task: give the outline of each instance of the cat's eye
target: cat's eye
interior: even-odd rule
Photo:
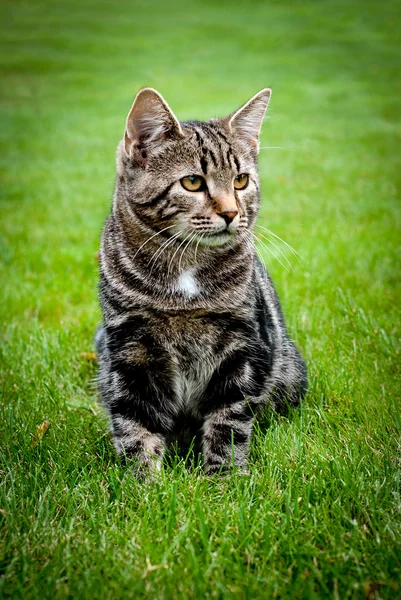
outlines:
[[[243,173],[236,176],[234,180],[234,188],[238,190],[241,190],[246,188],[248,184],[249,180],[249,178],[248,174]]]
[[[181,184],[187,191],[196,192],[202,191],[206,189],[206,183],[203,177],[196,175],[191,175],[181,179]]]

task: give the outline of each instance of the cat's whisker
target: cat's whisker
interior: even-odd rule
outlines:
[[[157,232],[148,238],[138,249],[134,255],[132,260],[135,259],[135,258],[141,249],[150,241],[154,238],[159,235],[165,231],[174,227],[175,227],[175,225],[171,225]]]
[[[255,246],[254,249],[260,261],[263,265],[266,265],[266,261],[263,256],[259,249]]]
[[[255,235],[255,241],[259,243],[263,248],[268,255],[270,255],[276,259],[283,267],[287,272],[289,271],[288,267],[281,261],[273,250],[267,246],[267,245],[262,239],[258,238]],[[256,248],[256,243],[255,246]]]
[[[246,236],[245,238],[244,236],[244,242],[246,246],[247,249],[251,251],[251,254],[255,249],[254,245],[251,240]]]
[[[253,237],[250,231],[248,230],[244,230],[243,235],[243,240],[249,249],[250,248],[254,249]]]
[[[300,264],[302,264],[301,261],[303,261],[303,257],[289,244],[288,243],[273,232],[265,227],[261,226],[257,224],[257,225],[254,226],[256,227],[263,230],[269,235],[273,237],[284,244],[291,252],[295,257]]]
[[[165,242],[163,243],[161,247],[157,249],[148,263],[148,267],[154,260],[154,263],[150,271],[151,273],[155,265],[158,259],[166,248],[169,246],[180,236],[181,232],[179,231],[170,238]]]
[[[263,256],[259,250],[259,249],[256,248],[256,246],[255,246],[255,250],[259,258],[259,259],[263,265],[265,265],[265,261]]]
[[[195,248],[194,259],[194,260],[196,264],[197,255],[197,251],[200,243],[205,234],[206,233],[201,233],[201,236],[199,238]]]
[[[172,238],[170,238],[161,245],[154,253],[149,261],[147,266],[149,267],[151,265],[150,273],[151,273],[156,263],[158,258],[167,247],[172,244],[174,240],[179,234],[175,234]]]
[[[246,235],[244,240],[251,252],[252,253],[255,251],[263,265],[264,263],[265,265],[265,261],[261,253],[254,242],[253,234],[247,230]]]
[[[265,239],[268,243],[269,244],[273,245],[289,266],[292,271],[294,271],[294,269],[291,263],[282,251],[272,240],[267,237],[266,236],[265,234],[258,232],[258,235]]]
[[[196,233],[194,233],[190,238],[188,242],[181,253],[178,265],[178,271],[180,274],[181,270],[181,262],[184,254],[186,250],[194,239],[196,238]]]
[[[168,266],[167,273],[169,276],[170,272],[171,266],[177,253],[182,246],[188,239],[192,234],[193,232],[191,231],[184,239],[179,245],[173,254],[170,261]]]
[[[153,264],[150,270],[150,273],[152,273],[153,269],[156,265],[158,260],[161,259],[162,254],[168,247],[173,246],[174,242],[178,240],[181,232],[180,232],[172,238],[167,244],[165,244],[163,248],[159,249],[160,251],[157,257],[155,257]]]
[[[259,250],[256,246],[257,245],[253,245],[253,248],[256,253],[257,254],[259,259],[263,265],[265,264],[265,260],[264,260],[263,256]]]
[[[303,261],[303,257],[289,244],[281,238],[276,234],[267,228],[258,224],[255,224],[255,227],[258,228],[262,229],[272,236],[274,237],[285,245],[297,258],[298,262]]]
[[[256,237],[256,234],[254,234],[255,240],[262,244],[262,245],[265,249],[268,252],[273,256],[275,257],[277,261],[281,264],[284,269],[288,272],[289,270],[287,267],[278,257],[272,250],[272,249],[268,247],[266,243],[264,243],[261,239]]]

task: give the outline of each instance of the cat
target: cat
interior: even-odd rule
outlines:
[[[255,254],[252,232],[258,213],[260,190],[257,163],[260,130],[271,93],[271,89],[263,89],[229,117],[200,121],[179,122],[161,95],[155,89],[143,88],[137,95],[127,118],[124,136],[117,149],[117,175],[112,210],[103,230],[100,255],[100,301],[104,320],[95,337],[99,358],[99,384],[101,399],[110,416],[115,449],[139,477],[160,470],[165,451],[174,441],[195,440],[202,451],[205,473],[214,474],[235,468],[246,473],[250,440],[255,416],[260,408],[269,403],[278,410],[299,404],[307,388],[307,373],[305,363],[286,330],[278,298],[268,273]]]

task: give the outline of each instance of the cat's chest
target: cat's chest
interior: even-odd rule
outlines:
[[[170,353],[173,369],[174,386],[176,407],[181,412],[197,416],[199,408],[199,404],[209,384],[211,379],[221,360],[219,354],[214,351],[215,343],[214,345],[213,334],[209,331],[204,331],[202,335],[199,331],[196,336],[189,334],[182,336],[179,341],[171,346]]]
[[[197,417],[199,414],[201,400],[205,393],[215,370],[215,366],[203,361],[195,361],[189,368],[185,368],[177,362],[174,371],[174,380],[175,404],[177,412],[190,415]]]
[[[196,275],[195,269],[187,269],[181,273],[174,283],[173,288],[173,293],[178,293],[185,297],[190,299],[199,296],[201,291],[201,287],[199,279]]]
[[[225,344],[219,350],[218,346],[221,341],[221,331],[219,325],[202,318],[193,318],[186,316],[175,316],[168,319],[164,324],[162,331],[162,342],[169,358],[173,379],[173,385],[177,412],[198,415],[199,403],[207,388],[212,377],[222,360]]]
[[[152,317],[150,330],[154,333],[157,343],[163,347],[166,357],[170,365],[170,372],[172,376],[175,400],[177,411],[198,416],[202,399],[213,377],[224,359],[244,343],[243,330],[237,326],[239,317],[228,312],[220,313],[211,313],[204,311],[195,311],[191,313],[180,312],[159,314]]]

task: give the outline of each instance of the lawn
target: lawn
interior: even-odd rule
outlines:
[[[87,1],[4,1],[1,6],[1,134],[0,319],[1,323],[0,478],[0,598],[186,599],[191,598],[244,599],[274,598],[393,599],[401,597],[400,398],[401,280],[400,275],[401,13],[398,3],[366,1],[240,2]],[[266,413],[253,438],[250,475],[207,479],[201,471],[172,457],[154,483],[123,482],[124,471],[114,453],[106,420],[97,400],[92,338],[100,316],[97,298],[97,252],[101,227],[110,207],[114,175],[115,149],[134,95],[144,84],[158,88],[180,119],[226,115],[266,85],[274,91],[262,134],[260,160],[262,199],[259,224],[272,230],[302,255],[299,263],[283,242],[259,247],[279,291],[290,331],[307,360],[311,387],[302,407],[285,418]]]

